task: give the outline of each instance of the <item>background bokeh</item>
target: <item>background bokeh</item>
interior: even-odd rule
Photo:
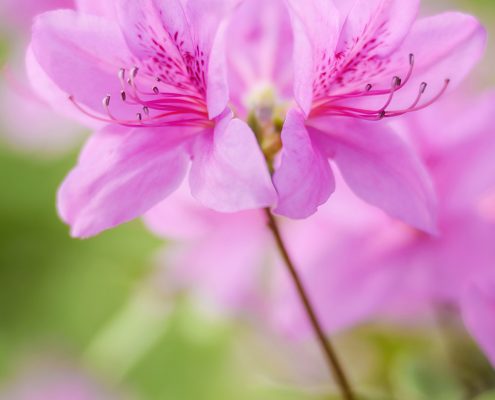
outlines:
[[[24,378],[29,384],[33,374],[54,364],[60,369],[83,375],[118,398],[129,399],[211,400],[234,399],[330,399],[318,356],[310,344],[288,345],[239,319],[228,318],[198,304],[186,294],[167,294],[155,287],[156,253],[163,245],[137,221],[87,241],[74,240],[69,237],[68,230],[56,216],[55,205],[56,188],[75,161],[77,149],[61,155],[26,149],[11,140],[16,134],[10,119],[29,127],[33,122],[15,110],[2,116],[0,130],[0,388],[8,387]],[[462,400],[463,386],[470,386],[475,393],[487,391],[479,400],[495,399],[495,374],[453,317],[440,324],[429,322],[405,328],[372,325],[361,328],[337,340],[353,375],[368,398],[385,399],[384,392],[391,391],[396,399]],[[495,35],[495,0],[430,0],[422,2],[428,10],[461,9],[476,14]],[[493,69],[495,47],[490,39],[486,61],[479,67],[476,84],[481,88],[495,84]],[[2,65],[15,49],[15,40],[5,21],[0,21],[0,61]],[[0,389],[0,399],[10,400],[3,393]]]

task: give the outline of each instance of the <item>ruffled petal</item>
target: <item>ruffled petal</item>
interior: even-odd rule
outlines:
[[[419,229],[432,233],[436,233],[436,218],[437,214],[436,205],[436,198],[431,180],[424,166],[414,153],[387,125],[367,122],[344,118],[334,118],[311,121],[312,127],[319,128],[310,130],[315,139],[328,156],[334,159],[342,173],[344,180],[357,195],[367,202],[382,209],[390,215],[403,221]]]
[[[281,162],[274,175],[274,182],[279,198],[275,212],[292,218],[305,218],[316,212],[317,208],[327,200],[335,188],[335,181],[328,160],[312,142],[305,125],[305,119],[301,112],[294,109],[288,112],[282,133],[283,148]]]
[[[177,188],[186,174],[188,163],[188,155],[184,146],[186,137],[183,132],[170,130],[166,131],[151,129],[130,129],[119,127],[109,127],[91,137],[82,153],[78,164],[66,178],[58,193],[58,210],[63,220],[71,226],[72,236],[84,238],[96,235],[102,231],[131,220],[143,214]]]
[[[270,206],[276,202],[276,195],[265,160],[257,142],[254,134],[247,124],[238,119],[233,119],[230,113],[218,121],[214,132],[204,135],[198,139],[193,152],[193,161],[190,176],[191,193],[204,205],[217,211],[230,212]]]

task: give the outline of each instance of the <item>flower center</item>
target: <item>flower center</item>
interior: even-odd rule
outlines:
[[[254,132],[270,168],[272,169],[275,157],[282,148],[281,135],[282,129],[286,114],[290,104],[281,100],[275,87],[269,84],[262,84],[253,89],[246,98],[245,102],[248,107],[248,124]]]
[[[328,116],[339,116],[356,118],[373,121],[399,116],[424,109],[436,102],[446,91],[450,83],[450,79],[445,79],[442,87],[440,91],[427,101],[421,102],[427,89],[428,85],[425,81],[419,85],[417,94],[415,98],[407,108],[391,110],[390,107],[395,95],[408,84],[413,74],[414,66],[414,54],[409,54],[409,70],[404,80],[397,76],[393,76],[390,88],[386,89],[374,89],[371,84],[367,84],[364,89],[350,92],[333,96],[327,96],[315,102],[311,114],[312,117]],[[359,108],[348,105],[349,101],[373,97],[384,97],[384,103],[379,109],[373,109]]]

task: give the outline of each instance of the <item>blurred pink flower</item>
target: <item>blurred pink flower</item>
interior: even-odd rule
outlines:
[[[0,19],[2,23],[2,29],[8,30],[10,50],[7,60],[7,65],[2,72],[0,79],[0,115],[2,122],[2,136],[11,145],[21,151],[27,151],[47,155],[54,155],[63,153],[76,144],[80,138],[80,129],[71,121],[59,115],[30,88],[23,62],[25,52],[30,34],[32,21],[35,15],[42,12],[58,8],[73,8],[73,1],[65,0],[41,0],[37,1],[25,0],[16,1],[4,0],[0,5]]]
[[[9,29],[17,29],[27,36],[29,33],[30,28],[33,19],[36,15],[49,10],[68,8],[74,8],[74,0],[3,0],[0,4],[0,19],[3,23],[3,26],[7,25]]]
[[[224,48],[225,34],[224,17],[230,13],[235,1],[170,1],[165,3],[151,0],[115,2],[116,19],[103,15],[66,11],[47,13],[37,18],[34,29],[29,60],[32,82],[66,110],[69,94],[73,108],[103,126],[89,141],[83,151],[77,166],[69,175],[59,191],[58,204],[60,215],[70,225],[74,236],[87,237],[137,217],[166,197],[180,185],[190,166],[189,180],[192,193],[205,206],[225,212],[269,206],[276,201],[276,196],[262,153],[250,128],[225,108],[229,99]]]
[[[307,286],[328,331],[340,330],[355,323],[378,317],[412,317],[437,306],[450,305],[461,309],[468,328],[494,363],[495,357],[493,338],[495,320],[493,312],[495,249],[493,242],[495,226],[493,194],[495,190],[495,166],[492,161],[495,150],[495,137],[492,120],[495,109],[495,93],[491,92],[476,99],[458,94],[451,99],[446,99],[426,112],[412,116],[397,123],[397,129],[415,143],[433,177],[439,200],[439,236],[430,236],[399,223],[392,223],[384,219],[369,220],[359,228],[341,233],[336,245],[321,254],[320,262],[308,264],[310,268],[303,272]],[[284,310],[285,315],[275,317],[284,329],[301,333],[306,320],[291,287],[287,286],[279,298],[278,309]],[[346,314],[351,318],[347,321],[335,318]]]
[[[279,202],[275,212],[294,218],[303,218],[315,212],[318,206],[324,203],[335,189],[335,183],[328,159],[335,161],[348,185],[361,198],[413,226],[431,232],[435,231],[435,202],[430,180],[418,158],[394,133],[387,125],[372,122],[423,109],[435,102],[449,86],[457,85],[478,61],[484,49],[485,32],[474,17],[457,13],[448,13],[415,21],[419,0],[377,0],[337,1],[313,0],[309,2],[289,1],[294,33],[295,98],[299,106],[289,111],[282,134],[283,149],[281,163],[274,176],[274,182],[279,194]]]
[[[84,374],[68,364],[64,362],[48,360],[41,360],[20,373],[10,382],[0,388],[0,399],[9,400],[108,400],[120,398],[110,392]]]

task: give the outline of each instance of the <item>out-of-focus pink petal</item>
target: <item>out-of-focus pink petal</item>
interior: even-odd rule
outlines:
[[[436,232],[436,198],[431,180],[423,164],[410,148],[386,125],[354,120],[346,118],[321,119],[310,123],[318,127],[322,131],[311,131],[315,138],[320,144],[320,148],[325,148],[328,156],[334,159],[342,173],[345,180],[352,190],[365,201],[382,209],[393,217],[398,218],[414,227],[429,232]]]
[[[113,99],[112,112],[118,117],[128,118],[128,113],[119,113],[120,109],[125,107],[124,102],[120,101],[121,86],[118,77],[119,69],[130,64],[130,55],[123,37],[117,24],[101,17],[87,14],[79,14],[73,11],[54,11],[42,15],[37,18],[33,28],[33,36],[31,46],[35,58],[50,80],[56,84],[66,94],[73,95],[79,103],[91,108],[101,114],[106,113],[102,103],[103,98],[109,94]],[[33,80],[33,85],[37,86],[37,80]]]
[[[247,124],[238,119],[232,119],[231,114],[227,114],[218,121],[214,132],[201,136],[195,145],[190,176],[191,193],[205,206],[223,212],[235,212],[241,210],[272,206],[276,201],[276,195],[267,166],[254,134]]]
[[[154,129],[131,129],[113,126],[107,128],[91,137],[82,154],[78,164],[67,177],[58,192],[58,209],[63,220],[71,226],[72,235],[83,238],[95,235],[105,230],[138,217],[162,200],[180,185],[186,173],[188,162],[188,156],[185,147],[185,136],[183,131],[170,129],[166,132]]]
[[[281,0],[266,1],[262,0],[243,1],[233,16],[227,32],[227,53],[229,64],[229,82],[231,98],[235,105],[237,110],[242,110],[243,115],[246,115],[247,102],[253,91],[268,88],[276,89],[277,95],[285,99],[291,99],[293,91],[292,61],[293,45],[292,29],[288,12],[285,2]]]
[[[469,331],[479,344],[494,367],[495,365],[495,281],[486,279],[480,282],[472,283],[468,285],[461,302],[461,308],[464,321]]]
[[[335,181],[328,160],[312,142],[305,125],[305,119],[301,112],[294,109],[288,112],[282,133],[283,151],[282,149],[281,163],[274,175],[274,183],[280,199],[274,212],[292,218],[304,218],[316,212],[317,208],[327,200],[335,188]]]
[[[144,220],[149,229],[154,233],[160,236],[168,239],[193,240],[206,236],[215,229],[216,225],[233,217],[233,215],[216,212],[201,205],[191,194],[188,182],[184,181],[180,188],[144,215]]]
[[[442,208],[447,212],[454,213],[476,208],[483,197],[491,192],[495,187],[495,168],[494,164],[495,144],[495,131],[487,124],[485,132],[481,132],[476,136],[444,150],[442,163],[435,170],[435,175],[438,190],[442,197]]]
[[[397,294],[399,282],[404,274],[401,264],[390,265],[388,258],[389,243],[382,234],[381,225],[363,225],[359,228],[353,229],[333,226],[330,220],[327,224],[318,224],[319,214],[285,231],[285,237],[318,315],[327,332],[334,333],[377,317],[389,302],[391,297]],[[277,268],[277,275],[283,277],[278,281],[273,310],[275,327],[294,339],[306,338],[312,331],[307,316],[302,307],[292,282],[284,277],[286,273],[284,265],[280,263]]]
[[[331,1],[321,0],[313,0],[306,2],[302,2],[299,0],[289,0],[288,3],[293,27],[294,41],[294,91],[295,99],[305,114],[309,114],[313,99],[313,85],[317,74],[317,69],[322,62],[322,58],[326,58],[329,54],[328,49],[334,50],[338,41],[339,25],[340,23],[338,11]]]
[[[230,311],[254,306],[257,300],[258,290],[262,285],[262,277],[261,270],[266,256],[266,252],[271,243],[261,209],[232,214],[225,214],[217,213],[216,218],[212,223],[209,230],[199,237],[182,246],[178,245],[173,246],[164,253],[164,264],[167,268],[163,282],[167,290],[173,289],[178,290],[191,289],[204,300],[211,301],[217,306]]]
[[[0,399],[5,400],[114,400],[118,399],[122,400],[127,398],[110,390],[85,372],[79,370],[69,363],[64,360],[57,360],[50,358],[35,360],[35,362],[31,361],[29,365],[22,370],[0,389]]]
[[[104,16],[108,18],[114,18],[116,10],[115,9],[115,3],[112,1],[90,0],[76,0],[76,8],[80,11],[84,13],[94,14],[97,15]]]
[[[50,10],[61,9],[70,9],[74,8],[74,0],[3,0],[0,4],[0,18],[2,21],[2,25],[7,24],[11,29],[19,28],[19,33],[23,33],[28,34],[28,32],[22,32],[21,30],[28,31],[33,19],[36,15]]]
[[[58,115],[34,94],[21,78],[8,75],[4,82],[0,82],[0,119],[3,123],[1,136],[17,149],[24,151],[40,153],[49,156],[62,154],[80,141],[82,130],[71,121]]]

